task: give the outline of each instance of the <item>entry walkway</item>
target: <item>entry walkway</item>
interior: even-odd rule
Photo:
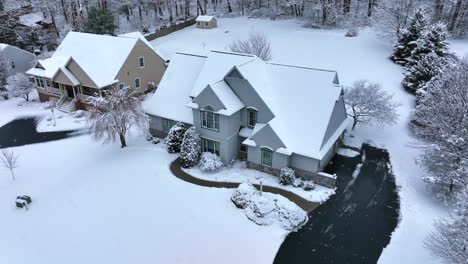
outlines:
[[[180,159],[178,158],[170,164],[170,168],[171,172],[178,178],[187,182],[201,186],[207,187],[224,188],[237,188],[240,183],[211,181],[198,178],[191,175],[182,170],[180,164]],[[295,203],[300,207],[307,212],[311,212],[321,204],[319,203],[311,202],[293,193],[286,190],[274,187],[263,185],[263,191],[278,194],[283,196]],[[258,189],[261,187],[257,184],[253,185]]]

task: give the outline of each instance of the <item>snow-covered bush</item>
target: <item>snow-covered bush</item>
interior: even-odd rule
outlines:
[[[271,225],[273,222],[275,217],[274,212],[276,207],[275,205],[275,201],[262,195],[263,196],[257,195],[253,195],[252,199],[247,208],[245,208],[245,213],[248,218],[254,222],[260,225]]]
[[[315,185],[312,181],[304,181],[303,188],[303,189],[307,191],[314,190],[316,186]]]
[[[219,169],[224,166],[223,165],[223,164],[220,157],[215,154],[209,152],[205,152],[203,153],[202,153],[199,164],[201,170],[204,171],[214,171]]]
[[[296,229],[308,221],[307,213],[298,206],[285,198],[281,197],[281,198],[277,199],[275,204],[276,206],[276,210],[277,218],[280,224],[284,229],[288,230],[292,230]]]
[[[82,110],[78,110],[74,112],[73,111],[72,116],[75,118],[81,118],[86,117],[87,113],[87,112]]]
[[[414,65],[408,68],[405,73],[405,77],[403,82],[403,86],[407,89],[413,92],[416,92],[421,89],[425,90],[427,85],[436,78],[440,77],[444,70],[447,66],[449,62],[446,58],[440,57],[434,53],[430,53],[426,55]]]
[[[167,147],[167,151],[170,153],[176,153],[180,152],[180,149],[186,129],[184,124],[180,122],[178,122],[170,129],[165,141]]]
[[[292,183],[295,177],[295,173],[293,169],[286,167],[281,169],[279,178],[280,184],[284,185],[288,185]]]
[[[295,177],[292,182],[292,186],[298,188],[300,188],[304,186],[304,181],[302,179],[298,178]]]
[[[350,29],[345,33],[345,37],[357,37],[358,35],[358,30],[356,29]]]
[[[181,147],[180,157],[181,161],[181,166],[184,168],[189,168],[193,167],[198,164],[200,158],[201,152],[201,141],[200,136],[198,132],[195,127],[191,127],[185,132]]]
[[[231,197],[231,201],[239,208],[244,209],[248,206],[253,197],[257,191],[255,187],[250,183],[241,183],[238,188],[234,191]]]
[[[153,138],[152,143],[153,144],[159,144],[160,143],[160,139],[158,138]]]

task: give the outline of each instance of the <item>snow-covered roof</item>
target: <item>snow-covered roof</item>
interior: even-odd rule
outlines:
[[[0,43],[0,51],[4,49],[8,46],[8,44]]]
[[[185,54],[179,54],[175,57],[176,62],[171,62],[158,90],[146,103],[153,108],[160,108],[157,104],[161,104],[165,107],[179,96],[184,98],[180,105],[188,106],[184,110],[174,106],[174,109],[148,112],[157,115],[193,124],[193,115],[189,107],[199,108],[187,97],[196,98],[206,87],[211,87],[227,109],[219,110],[220,114],[231,115],[245,107],[243,103],[223,79],[233,68],[237,68],[242,76],[249,82],[274,115],[273,119],[266,124],[257,123],[246,143],[252,143],[252,137],[268,125],[277,135],[286,146],[279,151],[284,154],[295,153],[306,156],[321,159],[329,148],[329,142],[333,143],[346,127],[349,121],[345,119],[326,144],[322,144],[336,101],[341,97],[342,87],[336,84],[337,73],[333,71],[297,66],[265,62],[255,56],[228,52],[212,51],[206,56],[197,56]],[[187,60],[197,61],[196,65],[185,66]],[[170,94],[163,93],[159,89],[168,90]],[[163,81],[171,78],[172,82]],[[168,72],[172,76],[166,78]],[[166,116],[172,111],[171,117]]]
[[[193,88],[193,84],[199,75],[207,57],[202,56],[177,53],[172,56],[171,61],[155,93],[151,95],[144,101],[143,106],[146,112],[150,114],[173,120],[184,122],[189,124],[193,124],[193,118],[192,109],[185,106],[191,102],[189,95]]]
[[[36,12],[34,13],[26,14],[19,17],[19,22],[23,25],[30,27],[34,27],[39,26],[36,24],[43,21],[48,22],[44,16],[43,12]]]
[[[160,50],[154,48],[151,43],[147,40],[141,32],[137,31],[133,32],[131,32],[123,34],[117,35],[120,37],[124,37],[138,39],[142,40],[145,44],[153,50],[155,50],[158,55],[165,61],[167,61],[167,59]]]
[[[34,68],[26,73],[30,74],[42,76],[50,78],[55,74],[60,67],[65,66],[71,58],[79,65],[94,82],[99,87],[104,87],[112,84],[116,82],[115,78],[128,57],[133,48],[140,38],[135,33],[131,33],[135,37],[119,37],[76,32],[69,32],[51,58],[46,59],[38,62],[46,69],[42,71]]]
[[[54,75],[54,77],[60,72],[62,72],[71,82],[73,86],[79,85],[80,83],[80,82],[66,67],[62,66],[61,66]]]
[[[213,91],[216,95],[221,101],[225,107],[225,108],[218,111],[217,113],[229,116],[237,112],[243,108],[244,108],[244,104],[242,102],[236,95],[224,80],[223,80],[211,85],[210,85]]]
[[[214,17],[215,16],[201,15],[196,18],[196,22],[210,22]]]

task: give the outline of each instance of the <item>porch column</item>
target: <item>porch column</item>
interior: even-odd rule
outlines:
[[[77,95],[76,94],[75,88],[78,88],[76,86],[72,86],[73,94],[74,94],[74,98],[76,98]]]

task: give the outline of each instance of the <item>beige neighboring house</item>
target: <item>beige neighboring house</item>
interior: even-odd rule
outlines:
[[[217,21],[215,17],[213,16],[201,15],[203,16],[199,16],[196,18],[196,22],[197,28],[205,29],[209,29],[216,28],[217,26]]]
[[[58,109],[65,112],[70,112],[80,109],[89,109],[88,99],[92,96],[99,96],[103,94],[103,90],[113,88],[121,89],[127,87],[143,93],[158,85],[167,67],[167,63],[151,46],[141,33],[136,32],[115,36],[102,35],[74,32],[69,32],[51,58],[38,61],[35,66],[26,73],[33,77],[41,101],[56,101]]]

